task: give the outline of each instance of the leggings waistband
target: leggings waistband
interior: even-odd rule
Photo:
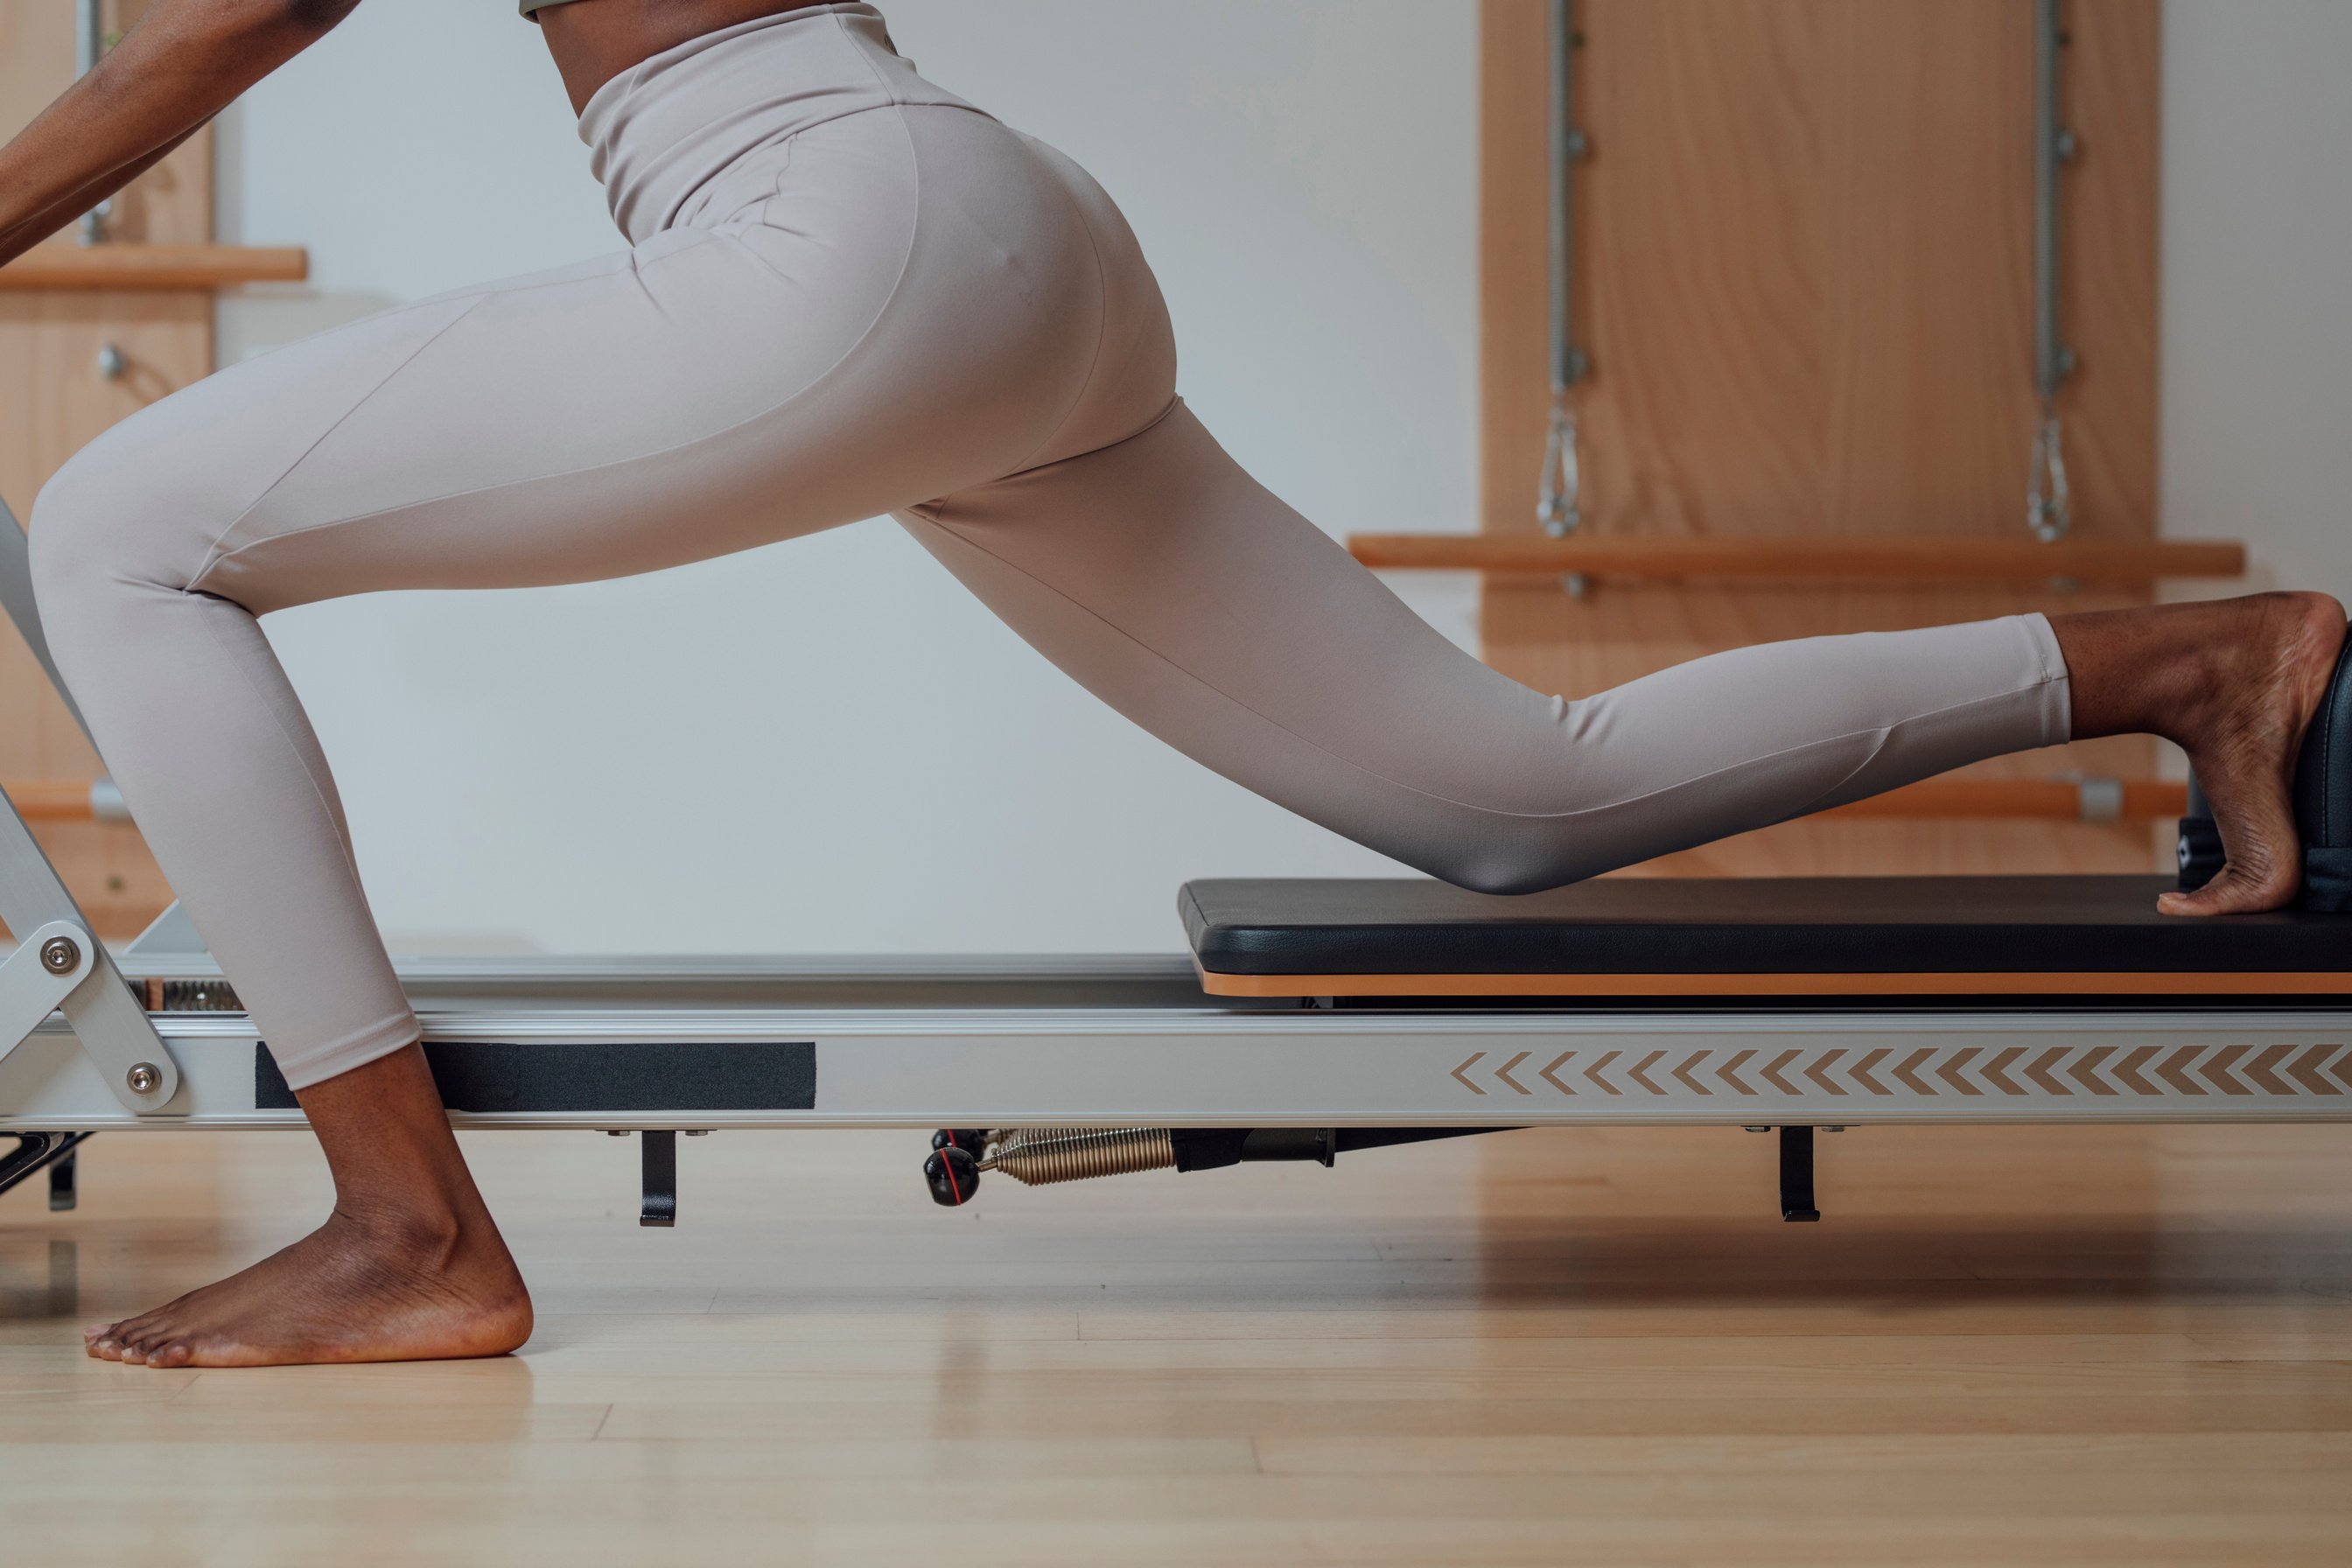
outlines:
[[[880,12],[871,5],[846,3],[819,5],[753,19],[709,33],[648,58],[599,87],[580,113],[579,131],[615,223],[634,245],[680,221],[698,193],[737,163],[815,125],[856,113],[897,105],[973,107],[920,78],[912,63],[897,53]]]

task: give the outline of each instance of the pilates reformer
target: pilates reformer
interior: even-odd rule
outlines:
[[[1780,1131],[1782,1215],[1813,1219],[1812,1129],[1919,1122],[2324,1121],[2351,1120],[2352,679],[2340,667],[2296,784],[2307,850],[2305,909],[2216,921],[2168,920],[2152,910],[2162,876],[1600,880],[1528,898],[1488,898],[1423,881],[1208,880],[1181,891],[1188,954],[1124,958],[416,958],[397,963],[445,1100],[461,1127],[594,1130],[640,1135],[646,1225],[668,1225],[677,1213],[677,1134],[743,1128],[937,1128],[925,1173],[936,1200],[961,1204],[991,1171],[1030,1184],[1157,1168],[1195,1171],[1255,1160],[1300,1160],[1500,1128],[1583,1123],[1708,1125]],[[299,1128],[304,1119],[249,1017],[176,905],[116,956],[104,948],[4,790],[0,794],[0,913],[19,944],[0,967],[0,1129],[19,1142],[0,1163],[0,1193],[47,1170],[52,1207],[71,1207],[78,1151],[98,1131]],[[54,679],[27,581],[24,533],[0,508],[0,600]],[[2218,841],[2192,794],[2181,878],[2200,882],[2219,865]]]

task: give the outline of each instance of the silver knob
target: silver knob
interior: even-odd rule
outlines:
[[[132,1092],[143,1095],[152,1092],[159,1088],[163,1080],[161,1072],[153,1064],[142,1062],[133,1066],[126,1075],[126,1082]]]
[[[56,936],[45,941],[39,951],[40,959],[45,968],[52,974],[64,975],[71,973],[79,963],[81,954],[78,944],[68,937]]]
[[[110,342],[101,345],[97,357],[97,368],[103,378],[110,381],[121,379],[127,368],[127,358],[119,346]]]

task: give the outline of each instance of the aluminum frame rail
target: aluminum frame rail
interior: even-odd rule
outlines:
[[[429,1053],[458,1122],[478,1126],[625,1130],[1000,1125],[1320,1126],[1982,1122],[2325,1121],[2352,1120],[2352,1007],[2318,1005],[1783,1008],[1758,1005],[1533,1011],[1212,1005],[1189,987],[1189,965],[1173,958],[1056,982],[1050,961],[964,961],[961,974],[869,973],[851,1003],[756,1005],[735,979],[700,994],[685,970],[598,1006],[578,1002],[579,964],[551,976],[536,1002],[527,974],[499,980],[486,967],[449,994],[502,984],[507,998],[491,1006],[437,1005],[432,978],[413,982]],[[172,1125],[185,1128],[300,1127],[302,1119],[244,1015],[182,1014],[160,1020],[184,1073],[181,1118],[162,1124],[127,1110],[65,1026],[45,1025],[0,1066],[0,1130]]]

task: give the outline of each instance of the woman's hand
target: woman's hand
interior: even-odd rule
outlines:
[[[321,37],[352,10],[359,0],[156,0],[120,43],[0,151],[0,264],[71,223],[172,151],[249,87]]]

